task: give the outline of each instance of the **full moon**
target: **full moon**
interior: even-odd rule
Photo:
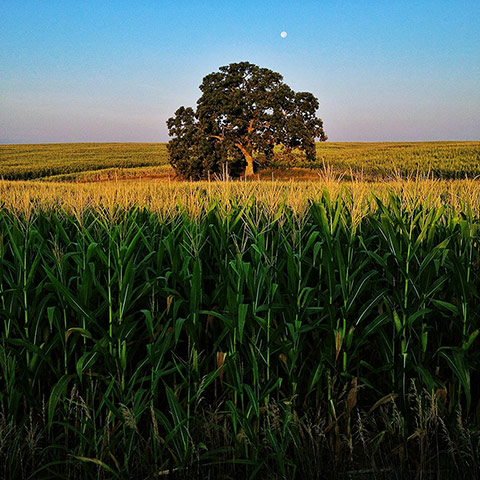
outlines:
[[[282,31],[280,35],[282,38],[286,38],[287,37],[287,33],[286,31]]]

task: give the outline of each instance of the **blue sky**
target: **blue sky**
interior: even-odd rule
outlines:
[[[295,91],[311,91],[320,101],[319,113],[330,141],[480,140],[480,1],[393,1],[309,1],[252,1],[182,0],[120,1],[56,0],[38,1],[0,0],[0,143],[22,143],[90,141],[167,141],[168,137],[165,121],[181,105],[195,106],[203,76],[231,62],[246,61],[280,72]],[[284,40],[280,35],[283,30],[289,34]]]

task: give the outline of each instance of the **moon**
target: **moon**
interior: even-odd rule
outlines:
[[[282,38],[286,38],[287,37],[287,33],[286,31],[282,31],[280,35]]]

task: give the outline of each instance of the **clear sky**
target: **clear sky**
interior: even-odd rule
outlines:
[[[74,0],[0,0],[0,143],[68,142],[81,141],[167,141],[166,121],[180,105],[194,106],[200,94],[198,87],[205,75],[231,62],[248,61],[279,72],[295,91],[311,91],[320,101],[319,114],[330,141],[480,140],[480,0],[383,0],[344,1],[308,0],[201,0],[102,1]],[[285,39],[280,36],[283,30],[289,34]]]

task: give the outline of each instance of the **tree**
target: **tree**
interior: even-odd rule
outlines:
[[[230,170],[234,175],[245,169],[246,175],[253,175],[255,163],[267,162],[272,158],[275,145],[280,145],[288,152],[295,148],[303,150],[308,160],[315,160],[315,138],[323,141],[327,139],[323,129],[323,121],[316,117],[319,102],[313,94],[306,92],[295,92],[284,82],[281,74],[246,62],[220,67],[219,72],[211,73],[204,78],[200,87],[202,94],[197,103],[196,113],[192,108],[180,107],[167,122],[170,136],[173,137],[168,146],[172,166],[184,176],[202,179],[208,171],[212,173],[221,171],[223,164],[228,161]]]

